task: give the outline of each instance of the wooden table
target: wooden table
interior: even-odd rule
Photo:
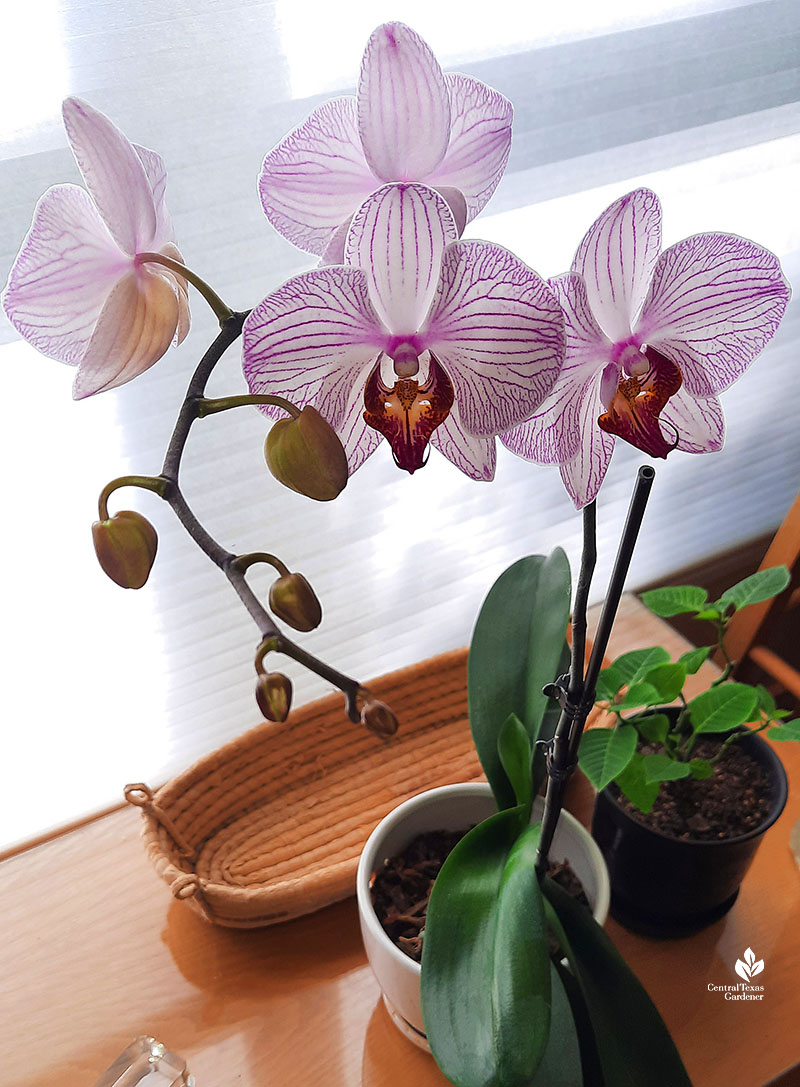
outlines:
[[[0,863],[0,915],[4,919],[0,963],[0,1082],[3,1087],[91,1087],[108,1064],[138,1034],[153,1034],[187,1059],[199,1087],[400,1087],[433,1087],[447,1083],[429,1058],[401,1037],[387,1017],[361,947],[354,898],[297,921],[259,930],[241,931],[210,927],[169,895],[148,864],[139,841],[139,817],[128,809],[114,812]],[[633,936],[609,920],[608,931],[656,1001],[675,1039],[696,1087],[759,1087],[800,1060],[800,874],[788,847],[789,832],[800,816],[800,748],[784,744],[780,750],[790,777],[790,798],[782,818],[766,836],[731,914],[699,935],[661,943]],[[681,638],[630,598],[625,598],[611,647],[612,654],[659,641],[676,654],[686,647]],[[730,1003],[707,985],[737,982],[732,966],[749,945],[764,962],[764,1003]],[[592,802],[587,789],[576,788],[570,806],[586,819]],[[711,672],[694,677],[698,688],[709,682]]]

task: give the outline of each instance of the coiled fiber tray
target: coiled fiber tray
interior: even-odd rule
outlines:
[[[304,915],[354,894],[356,868],[363,845],[376,824],[400,802],[426,789],[444,784],[484,779],[467,723],[466,649],[460,649],[370,681],[369,690],[392,707],[401,722],[399,732],[389,740],[380,740],[348,720],[338,693],[298,708],[284,724],[265,722],[206,757],[155,792],[142,783],[125,787],[126,799],[143,810],[143,837],[149,858],[174,895],[212,923],[230,927],[258,927]]]

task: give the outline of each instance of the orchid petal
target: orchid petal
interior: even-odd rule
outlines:
[[[159,268],[159,273],[173,284],[178,300],[179,307],[178,314],[178,321],[173,346],[177,346],[181,344],[188,333],[190,326],[190,313],[188,283],[186,279],[163,268]],[[182,264],[185,263],[181,253],[173,243],[166,243],[161,250],[162,254]]]
[[[430,308],[439,280],[442,259],[446,246],[457,238],[455,223],[446,201],[435,191],[423,185],[404,183],[385,186],[373,193],[354,216],[345,246],[346,263],[358,265],[366,277],[373,306],[387,329],[397,336],[413,336],[421,327]]]
[[[458,237],[462,235],[468,220],[468,210],[466,200],[462,192],[458,189],[451,186],[440,185],[435,187],[436,191],[445,199],[453,216]]]
[[[440,284],[424,338],[425,344],[440,359],[453,383],[463,428],[472,434],[487,436],[509,429],[533,414],[553,387],[564,360],[564,318],[555,293],[549,285],[511,253],[497,245],[478,241],[459,242],[450,246],[445,253]]]
[[[175,234],[171,217],[167,209],[165,201],[167,174],[166,167],[163,159],[158,153],[136,144],[132,144],[134,149],[142,164],[153,195],[156,214],[156,225],[153,243],[153,247],[159,249],[167,243],[174,242]]]
[[[581,242],[572,265],[572,271],[582,274],[586,282],[588,296],[593,312],[604,332],[615,342],[630,337],[632,324],[645,296],[661,247],[661,212],[658,197],[648,189],[638,189],[617,200],[598,217]]]
[[[680,366],[686,390],[693,397],[708,397],[726,390],[747,368],[774,335],[790,298],[790,289],[782,273],[778,259],[771,252],[748,240],[732,235],[711,233],[692,236],[665,250],[658,262],[636,332]]]
[[[494,192],[505,170],[510,152],[513,108],[510,102],[501,94],[480,81],[461,74],[447,74],[445,78],[451,102],[451,129],[449,145],[444,158],[435,170],[426,180],[437,187],[452,186],[464,194],[467,207],[467,221],[471,221],[484,207]]]
[[[132,145],[117,127],[103,114],[76,98],[67,98],[63,105],[63,120],[72,150],[90,193],[102,218],[119,247],[130,256],[153,248],[156,242],[157,219],[154,195],[141,159]]]
[[[672,396],[660,414],[662,429],[668,441],[675,442],[677,437],[676,449],[693,453],[707,453],[720,451],[724,447],[725,433],[725,423],[721,405],[715,396],[695,399],[682,389]]]
[[[82,399],[92,394],[119,386],[135,378],[156,363],[168,349],[175,335],[179,313],[178,299],[173,284],[158,273],[139,268],[126,274],[114,288],[105,303],[75,379],[73,393],[74,399]]]
[[[581,440],[575,456],[561,464],[561,476],[567,491],[579,510],[596,498],[605,475],[613,452],[615,441],[614,437],[600,429],[596,420],[605,411],[600,396],[600,387],[603,371],[599,371],[584,387],[578,413],[578,426]]]
[[[477,481],[490,481],[494,478],[496,465],[496,445],[494,437],[479,437],[466,431],[460,418],[458,403],[455,402],[447,418],[433,433],[430,439],[431,444],[467,476]]]
[[[450,98],[443,73],[430,48],[415,32],[401,22],[383,24],[372,33],[365,49],[357,92],[359,133],[367,162],[375,175],[385,181],[421,180],[433,171],[444,158],[450,135]]]
[[[339,415],[337,432],[344,448],[348,463],[349,475],[353,474],[381,444],[381,435],[366,424],[364,417],[364,388],[369,372],[369,366],[356,376],[349,372],[340,376],[343,384],[350,383],[349,391]],[[326,397],[323,393],[319,408],[323,414]]]
[[[333,232],[346,221],[377,185],[365,161],[358,132],[355,97],[349,96],[334,99],[318,107],[265,157],[259,179],[259,191],[266,216],[275,229],[296,246],[317,255],[324,253]]]
[[[105,301],[115,284],[132,264],[117,248],[87,192],[75,185],[61,185],[49,189],[38,202],[30,230],[12,267],[3,297],[3,306],[12,324],[25,339],[44,354],[71,365],[77,365],[84,354]]]
[[[300,407],[312,403],[337,432],[347,421],[349,391],[367,365],[377,357],[382,345],[377,318],[371,305],[364,276],[358,269],[332,266],[318,269],[293,278],[262,301],[247,317],[243,330],[244,374],[252,394],[271,394],[285,397]],[[260,410],[269,417],[281,415],[280,409],[264,406]]]

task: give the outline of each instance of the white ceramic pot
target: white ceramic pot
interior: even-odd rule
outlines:
[[[444,786],[424,792],[404,802],[381,821],[369,837],[362,852],[357,873],[357,897],[362,936],[369,962],[382,990],[384,1003],[398,1029],[421,1048],[428,1050],[422,1017],[420,993],[420,966],[397,947],[383,930],[372,906],[370,884],[374,873],[390,858],[398,854],[419,834],[433,830],[461,830],[482,821],[497,810],[490,786],[484,782]],[[604,924],[608,911],[610,890],[608,874],[601,852],[588,832],[570,813],[562,811],[549,855],[555,860],[568,859],[584,888],[598,923]],[[541,818],[544,800],[537,798],[534,805],[534,818]]]

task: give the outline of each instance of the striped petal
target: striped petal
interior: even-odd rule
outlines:
[[[430,443],[467,476],[477,481],[490,481],[494,478],[496,465],[496,443],[494,437],[479,437],[468,432],[464,427],[459,414],[458,402],[455,402],[446,420],[432,433]]]
[[[445,156],[450,136],[450,98],[443,73],[430,48],[413,30],[398,21],[379,26],[371,35],[364,54],[358,88],[358,125],[365,156],[373,173],[383,181],[405,181],[422,180],[435,170]]]
[[[335,230],[348,219],[363,201],[378,185],[365,160],[358,131],[355,97],[349,96],[331,100],[316,109],[265,157],[259,179],[259,191],[266,216],[275,229],[297,247],[320,256],[324,254]]]
[[[77,373],[73,388],[73,397],[78,399],[119,386],[135,378],[156,363],[168,349],[175,335],[179,317],[179,302],[172,280],[140,267],[124,276],[112,291],[103,308]]]
[[[645,297],[661,246],[661,213],[658,198],[648,189],[638,189],[619,199],[602,213],[586,234],[573,261],[572,270],[584,276],[590,305],[600,326],[611,340],[618,341],[630,337],[632,324]]]
[[[131,256],[152,249],[157,243],[157,216],[153,190],[141,159],[132,145],[122,133],[106,116],[77,98],[67,98],[63,105],[63,120],[71,147],[88,189],[106,226],[123,252]]]
[[[447,74],[445,79],[450,97],[451,111],[451,128],[449,146],[442,161],[427,181],[438,188],[451,186],[463,192],[467,207],[467,221],[471,221],[484,207],[495,190],[505,170],[510,150],[513,107],[504,96],[480,81],[461,74]]]
[[[703,453],[718,452],[723,448],[725,439],[725,424],[721,405],[715,396],[694,399],[682,388],[672,396],[660,414],[662,430],[667,440],[680,450],[693,453]]]
[[[658,261],[637,329],[639,336],[662,351],[681,368],[686,392],[695,397],[710,397],[727,389],[761,352],[777,330],[790,296],[790,288],[773,253],[748,240],[725,234],[701,234],[685,239],[665,251]]]
[[[581,509],[595,499],[605,476],[614,448],[616,438],[600,429],[597,420],[605,410],[599,393],[603,376],[601,370],[583,387],[578,414],[578,425],[581,437],[577,452],[571,459],[561,464],[561,475],[565,486],[577,509]]]
[[[159,249],[168,243],[174,242],[175,238],[173,223],[165,202],[167,174],[166,168],[163,158],[155,152],[147,148],[133,144],[134,149],[142,164],[153,195],[156,214],[156,226],[153,247]]]
[[[441,281],[423,343],[438,356],[453,383],[463,429],[474,435],[491,436],[519,424],[536,410],[553,387],[564,360],[565,339],[563,314],[553,289],[509,251],[487,242],[463,241],[448,247],[443,261]]]
[[[105,301],[117,282],[131,267],[131,260],[123,255],[115,244],[86,191],[74,185],[61,185],[49,189],[41,198],[36,208],[31,228],[12,267],[3,296],[3,306],[11,322],[24,339],[46,355],[71,365],[77,365],[84,356]]]
[[[346,263],[360,267],[366,277],[373,306],[386,328],[396,336],[412,336],[422,327],[438,285],[443,254],[447,245],[457,238],[456,227],[447,202],[435,191],[422,185],[405,183],[384,186],[368,198],[353,218],[345,247]]]

